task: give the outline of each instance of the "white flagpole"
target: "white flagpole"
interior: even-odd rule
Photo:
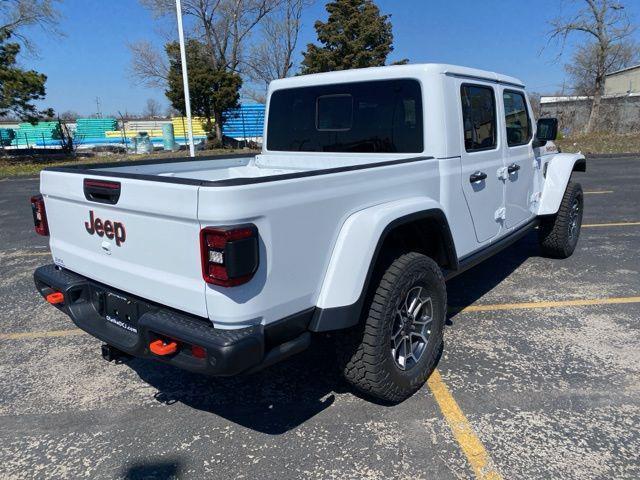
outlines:
[[[188,77],[186,57],[186,53],[182,20],[181,0],[176,0],[177,19],[180,48],[182,71],[184,91],[187,121],[190,157],[195,157],[195,153],[192,126],[189,89],[188,82]]]

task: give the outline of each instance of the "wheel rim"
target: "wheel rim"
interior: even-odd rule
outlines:
[[[397,367],[403,370],[409,370],[418,363],[425,351],[431,331],[433,316],[433,304],[431,298],[422,286],[417,286],[410,289],[400,301],[396,309],[391,337],[391,353]]]
[[[573,202],[569,213],[568,230],[568,234],[570,241],[574,241],[577,237],[579,230],[579,223],[580,203],[578,198],[575,198]]]

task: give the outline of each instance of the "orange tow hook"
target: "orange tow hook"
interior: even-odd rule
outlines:
[[[64,302],[64,294],[61,292],[55,292],[48,294],[46,297],[46,301],[51,304],[54,305],[59,304]]]
[[[177,350],[177,343],[174,341],[166,342],[160,339],[150,342],[149,346],[150,350],[155,354],[161,356],[169,355],[175,353]]]

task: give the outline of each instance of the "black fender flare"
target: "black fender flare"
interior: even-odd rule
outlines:
[[[459,268],[458,258],[447,218],[442,210],[435,208],[416,212],[395,219],[386,226],[380,236],[370,262],[366,277],[358,300],[350,305],[328,308],[316,308],[309,326],[310,331],[319,332],[350,328],[358,324],[370,286],[375,268],[379,260],[383,246],[390,233],[397,228],[417,221],[428,220],[434,221],[439,227],[438,233],[440,237],[439,241],[443,242],[446,261],[445,268],[449,271],[455,271]]]
[[[582,159],[578,159],[574,164],[572,171],[582,172],[586,172],[586,160],[587,159],[583,158]]]

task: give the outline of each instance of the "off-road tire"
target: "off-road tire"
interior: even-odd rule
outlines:
[[[445,282],[440,268],[430,257],[414,252],[398,256],[385,271],[377,284],[370,287],[376,290],[369,298],[365,320],[359,327],[342,334],[338,342],[338,360],[344,376],[351,385],[365,394],[389,403],[399,403],[412,395],[424,384],[436,365],[443,343],[443,334],[446,317],[446,291]],[[397,305],[414,286],[422,286],[431,298],[431,329],[426,344],[418,361],[410,368],[403,370],[396,364],[391,351],[391,338],[396,312]]]
[[[539,240],[542,252],[547,256],[554,258],[567,258],[572,255],[577,245],[582,224],[583,206],[583,193],[581,185],[570,181],[567,186],[557,215],[547,216],[542,218],[539,228]],[[576,204],[578,208],[578,213],[574,211]]]

